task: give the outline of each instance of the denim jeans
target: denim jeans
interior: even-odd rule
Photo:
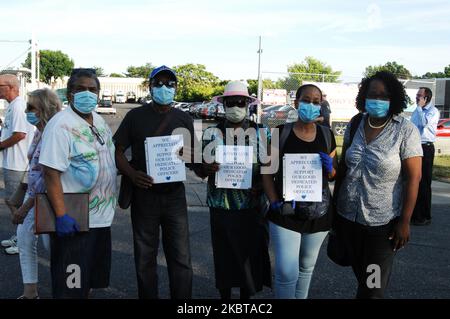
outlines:
[[[307,234],[303,234],[293,231],[287,229],[270,222],[270,233],[275,253],[275,273],[274,288],[275,298],[280,299],[306,299],[307,297],[313,272],[322,243],[329,231]]]
[[[20,263],[22,274],[23,284],[33,284],[38,282],[38,264],[37,245],[39,236],[34,234],[34,228],[35,220],[34,207],[28,213],[22,224],[18,225],[17,232],[17,243],[19,250]],[[48,235],[40,235],[45,248],[49,250],[50,244]],[[26,201],[28,197],[26,195],[24,201]]]

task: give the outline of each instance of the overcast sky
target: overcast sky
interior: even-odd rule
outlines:
[[[259,34],[263,37],[262,71],[285,72],[288,64],[302,61],[305,56],[312,56],[325,62],[343,73],[344,80],[358,80],[367,65],[383,64],[388,61],[395,61],[406,66],[414,75],[442,71],[450,62],[450,0],[321,1],[283,0],[270,1],[260,0],[209,0],[170,0],[158,1],[130,0],[62,1],[50,0],[32,1],[0,1],[1,40],[28,40],[34,31],[41,49],[61,50],[73,59],[77,67],[101,66],[107,72],[125,72],[128,65],[141,65],[149,62],[155,65],[165,64],[171,66],[188,63],[198,63],[206,65],[207,69],[223,79],[244,79],[257,77],[258,58],[257,54]],[[27,50],[27,44],[0,42],[0,68],[4,67]],[[11,64],[16,67],[24,60],[24,56]]]

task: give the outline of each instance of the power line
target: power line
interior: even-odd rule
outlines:
[[[25,40],[27,41],[23,40],[0,40],[0,42],[5,43],[30,43],[30,40]]]
[[[30,48],[26,48],[28,49],[22,53],[17,57],[6,65],[4,67],[0,68],[0,70],[4,70],[5,69],[15,62],[30,51],[31,47],[28,47]]]

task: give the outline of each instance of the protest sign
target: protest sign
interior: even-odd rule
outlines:
[[[283,160],[283,188],[284,200],[287,201],[293,200],[301,202],[322,202],[322,166],[319,154],[285,154]]]
[[[220,163],[220,168],[216,175],[215,179],[217,188],[238,189],[250,189],[252,186],[252,170],[253,146],[218,145],[216,148],[216,162]]]
[[[147,174],[153,178],[155,184],[164,183],[177,182],[186,180],[186,176],[185,163],[177,156],[177,152],[183,145],[183,135],[173,135],[171,136],[147,137],[145,143],[146,162],[147,168]]]

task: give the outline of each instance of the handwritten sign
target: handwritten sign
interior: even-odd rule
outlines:
[[[285,201],[293,200],[301,202],[322,202],[322,166],[319,154],[285,154],[283,161],[283,192]]]
[[[177,153],[181,147],[183,147],[183,135],[173,135],[171,136],[147,137],[145,142],[145,146],[147,170],[147,174],[153,178],[155,184],[177,182],[186,180],[186,171],[184,161],[178,158]]]
[[[252,186],[252,170],[253,148],[252,146],[219,145],[216,148],[216,162],[220,163],[220,168],[215,177],[216,185],[217,188],[237,189],[250,189]]]

